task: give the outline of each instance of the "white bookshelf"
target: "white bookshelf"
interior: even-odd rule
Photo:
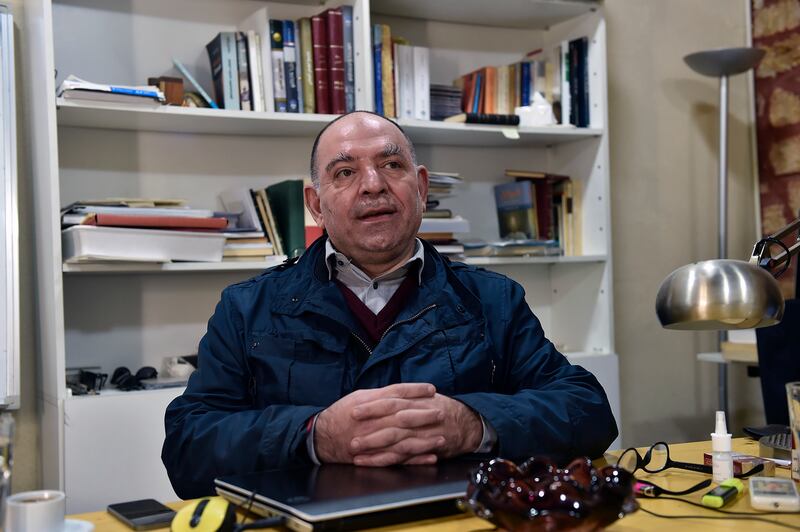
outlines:
[[[67,490],[69,513],[101,509],[111,496],[89,487],[119,485],[114,499],[156,498],[174,500],[158,453],[163,435],[163,408],[178,391],[102,395],[89,398],[68,396],[64,368],[93,365],[110,374],[117,365],[160,367],[164,358],[193,352],[224,286],[253,276],[279,259],[260,262],[139,264],[64,264],[61,257],[59,207],[81,198],[112,196],[183,197],[195,208],[215,208],[219,192],[231,186],[259,186],[307,175],[311,140],[332,116],[176,108],[136,109],[108,103],[80,103],[55,99],[55,87],[68,73],[92,81],[141,85],[149,76],[172,75],[171,56],[179,58],[206,88],[211,87],[205,44],[219,31],[233,30],[240,20],[265,4],[274,18],[299,18],[344,3],[352,3],[356,20],[357,79],[372,80],[368,32],[372,23],[386,23],[414,44],[431,47],[431,82],[450,83],[456,76],[483,66],[515,62],[527,51],[581,36],[590,36],[591,127],[512,128],[434,122],[400,121],[417,146],[418,159],[432,170],[459,172],[466,180],[461,192],[443,204],[471,220],[473,236],[489,240],[498,237],[492,186],[503,181],[504,168],[542,169],[571,176],[581,192],[579,228],[583,245],[577,257],[474,257],[468,263],[508,274],[525,286],[528,300],[549,336],[573,361],[595,371],[607,391],[619,421],[619,391],[613,329],[605,43],[605,22],[595,2],[574,0],[499,0],[489,5],[479,0],[350,0],[322,3],[316,0],[282,3],[247,0],[189,0],[109,2],[105,0],[32,0],[26,3],[25,79],[38,81],[25,85],[34,179],[39,337],[38,350],[42,404],[41,439],[45,487]],[[372,84],[361,83],[356,107],[372,109]],[[137,416],[137,429],[119,438],[120,416]],[[90,443],[78,429],[96,426]]]

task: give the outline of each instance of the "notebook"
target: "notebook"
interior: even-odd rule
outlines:
[[[289,529],[300,531],[337,530],[353,530],[431,518],[460,513],[455,500],[465,496],[470,472],[479,463],[464,461],[447,461],[433,466],[399,466],[383,468],[373,468],[336,464],[269,471],[242,475],[227,476],[215,479],[216,492],[233,503],[239,504],[262,516],[286,516]]]

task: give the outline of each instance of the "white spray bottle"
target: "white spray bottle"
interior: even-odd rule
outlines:
[[[726,480],[734,477],[732,454],[731,455],[732,443],[732,435],[727,432],[725,412],[717,410],[715,430],[711,435],[712,441],[712,474],[714,483],[720,483]]]

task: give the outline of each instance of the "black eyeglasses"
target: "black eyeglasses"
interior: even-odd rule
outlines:
[[[648,473],[657,473],[669,468],[677,468],[702,473],[712,474],[712,467],[707,465],[676,461],[671,459],[668,443],[662,442],[657,442],[650,447],[646,452],[643,457],[636,448],[628,448],[621,454],[617,462],[617,467],[624,469],[633,474],[640,469]]]

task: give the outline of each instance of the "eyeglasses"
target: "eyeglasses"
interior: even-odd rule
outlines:
[[[657,442],[648,449],[643,458],[636,448],[628,448],[621,454],[617,462],[617,467],[624,469],[632,474],[640,469],[648,473],[657,473],[669,468],[677,468],[702,473],[712,474],[712,467],[707,465],[676,461],[671,459],[668,444],[664,442]]]

